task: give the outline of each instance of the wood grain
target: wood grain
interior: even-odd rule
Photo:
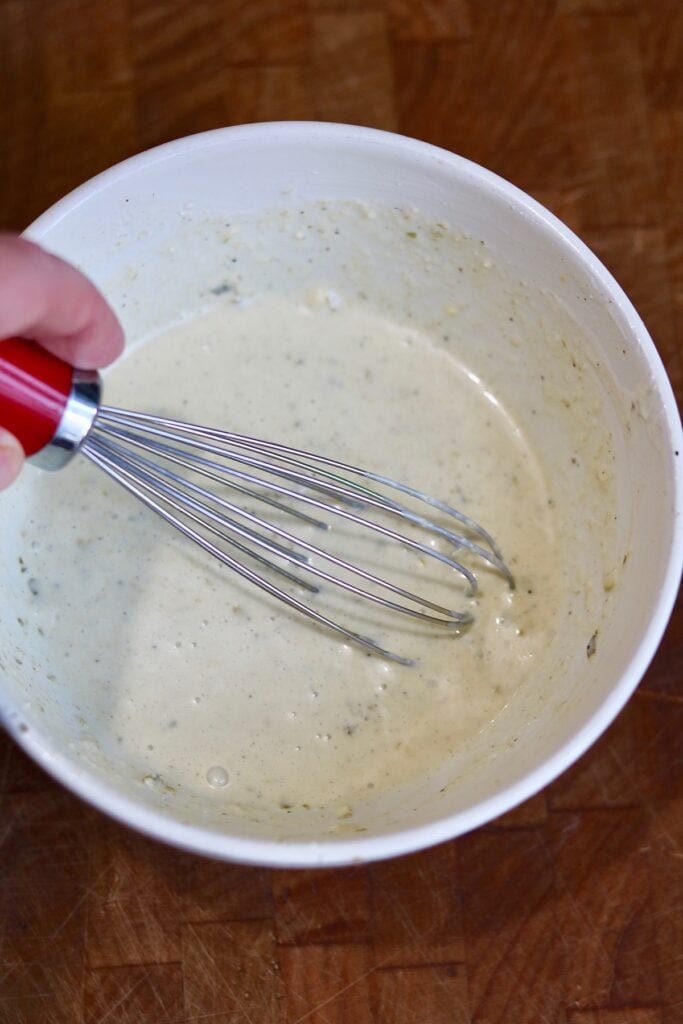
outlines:
[[[266,921],[234,921],[236,922],[191,924],[184,929],[183,952],[183,970],[186,1014],[190,1020],[210,1019],[217,1024],[232,1024],[238,1020],[257,1021],[261,1024],[275,1024],[280,1018],[281,983],[274,955],[274,939],[271,923]]]
[[[376,1020],[385,1024],[469,1024],[471,1017],[469,1011],[466,970],[463,965],[441,965],[377,970],[370,978],[372,1004]]]
[[[352,868],[344,870],[275,871],[272,879],[278,942],[289,945],[303,945],[325,943],[350,943],[367,941],[369,929],[368,880],[365,870]]]
[[[284,1020],[293,1024],[348,1024],[349,1022],[373,1020],[369,980],[372,970],[370,949],[362,944],[347,945],[301,946],[282,947],[278,954],[285,994],[283,1012]]]
[[[489,1024],[504,1024],[513,1019],[561,1024],[565,1005],[564,986],[567,975],[569,946],[564,937],[564,922],[558,924],[555,884],[555,866],[545,828],[509,830],[503,843],[499,834],[482,831],[466,837],[458,844],[460,857],[466,962],[472,1020]]]
[[[371,868],[369,872],[372,907],[372,931],[373,945],[380,962],[400,966],[435,963],[450,964],[463,961],[466,955],[463,939],[461,898],[457,852],[454,844],[444,844],[433,850],[399,858],[389,863]]]
[[[544,792],[478,832],[433,850],[385,864],[328,872],[268,871],[215,863],[168,850],[102,818],[52,782],[5,737],[0,737],[0,1024],[535,1024],[681,1024],[683,1013],[683,624],[680,607],[636,696],[594,748]],[[0,0],[0,226],[19,230],[58,197],[116,160],[178,135],[242,121],[288,118],[347,120],[405,132],[470,156],[530,191],[583,237],[624,285],[649,327],[680,396],[683,386],[683,4],[678,0],[182,0]]]
[[[112,841],[112,824],[102,817],[94,821],[91,831],[86,940],[89,966],[95,968],[131,964],[170,963],[181,960],[180,904],[181,895],[179,859],[174,851],[148,841],[127,830]]]

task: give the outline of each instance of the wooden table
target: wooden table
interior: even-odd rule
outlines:
[[[428,852],[368,868],[312,872],[259,870],[211,863],[161,847],[108,821],[51,782],[5,738],[0,742],[0,1024],[441,1024],[680,1024],[683,1018],[683,637],[679,613],[641,687],[607,734],[573,769],[525,805],[477,832]],[[18,230],[66,191],[101,169],[139,150],[189,132],[252,120],[315,118],[382,126],[432,141],[479,161],[528,190],[575,228],[614,272],[643,314],[678,389],[683,383],[683,5],[677,0],[87,0],[0,0],[0,224]]]

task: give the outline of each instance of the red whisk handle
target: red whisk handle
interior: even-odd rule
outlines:
[[[20,442],[28,458],[46,450],[46,456],[35,460],[45,468],[56,468],[64,464],[75,451],[87,433],[96,413],[100,390],[99,376],[91,371],[79,371],[33,342],[25,339],[11,338],[0,341],[0,426],[10,431]]]
[[[71,390],[73,369],[66,363],[46,351],[35,343],[17,337],[0,341],[0,426],[4,427],[18,438],[27,456],[33,455],[48,444],[54,435],[62,418]]]

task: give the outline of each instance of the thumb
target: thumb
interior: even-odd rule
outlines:
[[[0,426],[0,491],[11,484],[19,473],[23,460],[24,454],[20,444],[12,434]]]

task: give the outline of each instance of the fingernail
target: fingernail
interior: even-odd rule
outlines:
[[[0,490],[10,485],[16,478],[20,471],[23,460],[23,452],[19,443],[13,435],[3,428],[0,428]]]

